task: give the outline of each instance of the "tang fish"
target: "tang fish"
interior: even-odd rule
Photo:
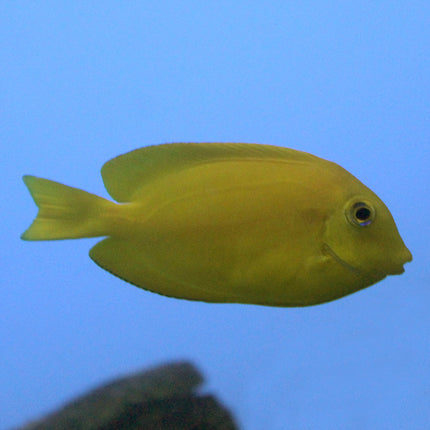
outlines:
[[[367,287],[390,275],[404,273],[403,265],[413,257],[401,238],[391,214],[385,205],[372,191],[339,165],[304,152],[277,146],[241,143],[174,143],[144,147],[119,156],[105,163],[101,171],[105,187],[116,202],[49,180],[27,175],[23,179],[39,209],[36,219],[21,237],[26,240],[46,240],[105,237],[89,251],[90,257],[101,267],[122,279],[141,288],[167,296],[207,302],[255,304],[273,306],[307,306],[332,301]]]

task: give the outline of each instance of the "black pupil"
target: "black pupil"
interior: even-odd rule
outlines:
[[[369,219],[371,215],[371,213],[369,209],[365,207],[363,207],[358,209],[357,209],[355,213],[356,218],[360,221],[365,221]]]

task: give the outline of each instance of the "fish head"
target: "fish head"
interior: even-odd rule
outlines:
[[[399,233],[394,220],[388,208],[371,190],[365,190],[369,192],[354,195],[344,199],[343,203],[333,209],[326,221],[323,243],[323,252],[334,259],[338,264],[342,265],[359,276],[367,279],[366,284],[375,283],[389,275],[404,273],[404,264],[412,260],[412,254],[405,245]]]

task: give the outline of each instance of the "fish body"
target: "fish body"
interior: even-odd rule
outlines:
[[[327,302],[355,292],[380,281],[388,275],[403,273],[403,264],[413,259],[398,233],[396,225],[387,207],[374,193],[344,169],[336,164],[304,152],[276,146],[234,143],[180,143],[145,147],[110,160],[102,167],[102,175],[106,188],[116,203],[83,191],[41,178],[26,176],[24,180],[39,208],[38,216],[21,238],[28,240],[46,240],[106,236],[90,250],[90,256],[98,265],[119,277],[139,287],[168,296],[209,302],[257,304],[275,306],[306,306]]]

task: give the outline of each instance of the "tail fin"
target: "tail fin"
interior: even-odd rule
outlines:
[[[48,240],[67,239],[102,236],[107,234],[103,213],[113,207],[114,203],[93,194],[46,179],[25,175],[23,179],[39,209],[37,216],[29,228],[20,237],[25,240]]]

